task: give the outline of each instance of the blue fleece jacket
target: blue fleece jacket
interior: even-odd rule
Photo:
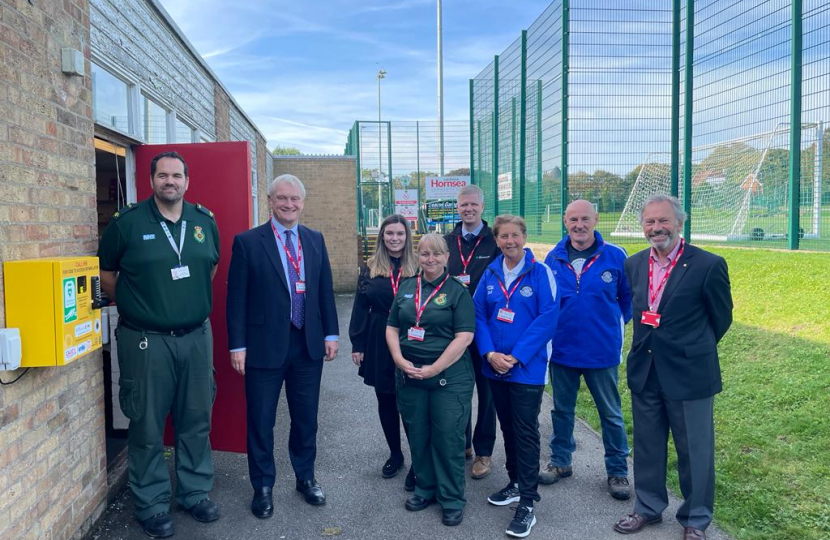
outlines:
[[[548,255],[545,262],[552,269],[561,299],[561,312],[553,345],[552,363],[577,368],[607,368],[621,364],[624,326],[632,317],[631,291],[624,269],[624,262],[627,256],[624,249],[605,242],[600,234],[594,231],[597,249],[591,259],[585,262],[581,276],[577,277],[569,262],[567,248],[570,236],[563,238]]]
[[[526,249],[523,269],[516,280],[522,279],[509,301],[509,309],[515,313],[512,324],[497,319],[499,310],[507,305],[507,300],[500,284],[504,286],[503,262],[504,256],[500,255],[487,267],[474,294],[476,317],[475,342],[482,356],[493,351],[513,355],[519,362],[504,375],[497,374],[485,359],[482,363],[482,373],[489,378],[509,382],[538,385],[546,383],[548,357],[559,314],[559,303],[556,284],[549,266],[535,260],[530,250]],[[516,283],[514,280],[506,290],[511,291]]]

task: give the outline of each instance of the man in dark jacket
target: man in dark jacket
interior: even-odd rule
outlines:
[[[564,222],[569,233],[548,255],[545,262],[553,271],[562,301],[562,305],[549,366],[554,402],[552,414],[553,433],[550,440],[551,458],[547,468],[538,475],[541,483],[552,484],[572,475],[572,454],[576,447],[573,437],[575,408],[581,377],[585,382],[595,403],[601,420],[608,491],[613,498],[625,500],[630,497],[627,461],[629,450],[618,388],[618,372],[621,361],[624,325],[632,318],[630,288],[624,272],[626,253],[622,248],[605,242],[595,229],[599,217],[592,204],[585,200],[576,200],[567,206]]]
[[[491,230],[481,217],[484,207],[484,198],[482,190],[473,184],[460,189],[457,198],[457,207],[461,220],[450,233],[445,236],[449,250],[448,272],[466,284],[471,295],[475,292],[477,286],[486,268],[500,253]],[[473,434],[471,417],[467,427],[467,456],[471,457],[473,448],[476,456],[471,473],[472,479],[481,479],[489,474],[491,467],[491,459],[496,437],[496,414],[487,378],[482,373],[482,360],[474,342],[468,347],[474,364],[478,400],[477,418]]]
[[[616,522],[613,529],[624,534],[636,533],[648,525],[660,522],[668,501],[666,486],[667,440],[670,429],[676,446],[680,487],[685,500],[676,513],[677,520],[684,528],[684,540],[703,540],[713,516],[715,487],[713,398],[722,388],[717,345],[731,325],[733,304],[727,266],[723,258],[688,244],[680,236],[686,216],[676,198],[661,194],[649,197],[640,213],[640,223],[651,247],[634,255],[626,261],[625,268],[632,290],[634,317],[633,340],[627,363],[628,385],[631,391],[634,429],[634,464],[636,501],[633,513]]]

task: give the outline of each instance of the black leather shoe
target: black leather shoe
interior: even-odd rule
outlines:
[[[426,509],[430,505],[435,502],[434,498],[430,499],[426,499],[416,494],[414,494],[407,498],[405,504],[405,508],[409,511],[415,512],[420,511]]]
[[[215,502],[208,498],[204,498],[188,510],[188,513],[196,520],[203,523],[207,523],[215,521],[219,518],[218,508]]]
[[[457,526],[462,522],[463,518],[463,509],[442,509],[442,521],[443,525],[448,526]]]
[[[268,487],[264,487],[254,491],[254,496],[251,505],[251,511],[255,517],[262,519],[269,518],[273,515],[274,505],[273,507],[272,488]]]
[[[325,495],[321,486],[317,483],[315,479],[302,481],[297,480],[296,486],[296,490],[303,494],[306,502],[311,505],[322,505],[326,503]]]
[[[382,468],[382,477],[385,479],[389,479],[395,477],[404,464],[404,459],[402,455],[392,457],[386,461]]]
[[[174,523],[170,517],[168,512],[161,512],[150,517],[144,520],[140,520],[141,527],[146,534],[152,538],[165,538],[173,536],[175,533]]]
[[[412,467],[411,466],[405,479],[404,490],[407,492],[414,492],[416,485],[416,476]]]

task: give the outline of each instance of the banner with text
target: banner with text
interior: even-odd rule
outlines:
[[[426,186],[425,196],[427,200],[440,199],[455,199],[459,190],[464,187],[470,184],[470,176],[426,176]]]
[[[453,200],[435,201],[427,202],[425,206],[425,211],[427,222],[432,225],[442,223],[454,223],[460,219],[456,209],[456,202],[454,198]]]

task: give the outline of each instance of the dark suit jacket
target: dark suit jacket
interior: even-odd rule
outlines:
[[[287,357],[290,327],[290,296],[278,246],[269,222],[237,235],[234,240],[228,279],[227,322],[230,349],[247,348],[246,366],[257,368],[279,368]],[[329,257],[322,234],[299,224],[298,230],[301,243],[307,290],[305,294],[305,335],[310,358],[317,360],[325,356],[324,337],[338,334],[338,325]]]
[[[634,315],[633,320],[633,340],[627,363],[628,386],[634,394],[642,391],[652,365],[656,370],[662,388],[668,398],[674,400],[694,400],[712,396],[722,390],[717,344],[731,325],[733,306],[727,266],[724,259],[687,243],[684,251],[667,282],[658,308],[661,318],[659,328],[641,324],[641,312],[648,310],[648,263],[650,248],[640,252],[626,260],[625,269],[631,286]]]

